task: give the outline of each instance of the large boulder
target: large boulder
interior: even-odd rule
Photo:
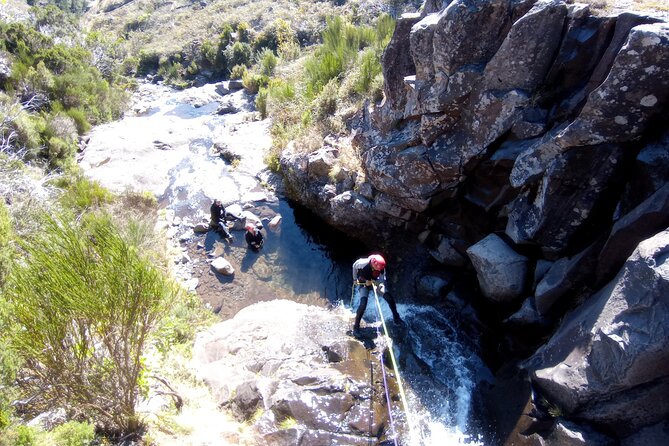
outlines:
[[[514,251],[507,243],[495,234],[490,234],[485,238],[469,248],[467,252],[476,271],[483,294],[488,298],[495,301],[505,301],[512,300],[522,295],[528,270],[528,259]]]
[[[567,317],[547,344],[539,349],[525,366],[532,371],[532,379],[538,391],[570,416],[594,422],[621,435],[631,433],[645,426],[659,422],[669,416],[669,401],[665,398],[669,383],[669,345],[666,341],[669,330],[669,230],[665,230],[639,244],[616,278]]]
[[[242,310],[232,319],[221,323],[198,336],[194,349],[196,367],[220,405],[227,408],[239,419],[251,423],[266,443],[275,445],[314,444],[338,444],[365,445],[370,437],[383,436],[382,431],[386,417],[385,404],[375,403],[375,418],[370,422],[367,411],[372,395],[384,393],[371,386],[370,368],[368,362],[361,360],[367,356],[364,345],[344,335],[350,321],[334,312],[290,301],[274,300],[253,305]],[[282,422],[289,419],[295,420],[291,429],[282,428]]]
[[[557,257],[569,249],[583,249],[583,240],[587,240],[599,230],[598,222],[602,219],[602,215],[610,215],[612,204],[606,197],[619,181],[617,173],[621,168],[624,153],[621,147],[613,144],[573,149],[557,157],[546,172],[538,190],[528,189],[515,201],[507,224],[506,233],[517,243],[522,244],[535,243],[542,246],[546,255]]]

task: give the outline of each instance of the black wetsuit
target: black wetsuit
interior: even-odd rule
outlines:
[[[247,231],[245,235],[245,239],[250,248],[256,251],[263,247],[264,241],[264,237],[261,231],[256,227],[253,232]]]
[[[217,231],[223,238],[231,240],[232,236],[230,233],[226,223],[224,208],[222,205],[217,205],[215,201],[211,206],[210,210],[211,214],[211,219],[209,227]]]
[[[360,298],[360,303],[357,309],[354,326],[354,330],[360,329],[360,323],[364,314],[368,301],[369,294],[372,289],[372,285],[363,285],[368,281],[383,283],[385,289],[385,269],[380,271],[374,270],[369,261],[362,268],[357,269],[358,265],[364,264],[364,261],[369,259],[360,259],[355,262],[353,267],[354,271],[354,275],[357,282],[356,285]],[[401,319],[397,310],[396,303],[390,294],[386,292],[384,293],[380,292],[378,288],[380,284],[377,284],[377,295],[382,297],[387,301],[393,316],[394,323],[402,323]]]

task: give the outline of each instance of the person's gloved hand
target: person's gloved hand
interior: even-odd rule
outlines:
[[[377,288],[377,290],[380,294],[384,294],[385,292],[385,285],[384,283],[380,283]]]
[[[365,280],[365,286],[372,286],[373,282],[371,280],[367,280],[366,282]]]

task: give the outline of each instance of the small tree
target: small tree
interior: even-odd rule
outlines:
[[[40,225],[41,231],[23,242],[24,260],[16,264],[9,278],[6,295],[11,305],[11,314],[21,328],[12,339],[14,347],[23,360],[19,382],[29,404],[21,409],[38,411],[55,407],[67,408],[70,416],[92,418],[102,429],[127,433],[136,432],[141,424],[135,411],[143,378],[142,354],[149,335],[177,291],[151,263],[140,254],[140,250],[124,238],[107,217],[87,216],[80,225],[66,218],[48,219]]]

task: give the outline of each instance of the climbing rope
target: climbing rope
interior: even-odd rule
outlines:
[[[395,446],[398,446],[397,441],[397,434],[394,421],[390,399],[389,388],[387,379],[387,375],[385,369],[385,365],[383,359],[383,352],[381,349],[379,352],[379,362],[381,366],[384,388],[391,428],[392,432],[392,436]],[[377,338],[380,337],[380,334],[378,322],[378,316],[377,321],[376,330]]]
[[[370,366],[370,377],[371,387],[370,404],[369,413],[368,434],[369,436],[368,441],[368,445],[372,446],[372,435],[374,411],[373,412],[374,389],[374,383],[373,364],[370,355],[369,351],[367,351],[367,358],[369,362]]]
[[[388,343],[388,351],[389,351],[393,368],[396,378],[402,404],[406,417],[409,430],[410,438],[413,438],[413,425],[411,415],[408,409],[408,405],[401,378],[392,347],[392,340],[388,333],[388,330],[384,320],[377,292],[376,285],[372,284],[378,316],[383,327],[385,337]],[[388,395],[388,387],[386,379],[384,366],[382,356],[380,359],[384,376],[384,384],[387,396]],[[390,409],[390,399],[387,397],[391,424],[394,434],[395,430],[392,416],[392,412]],[[397,446],[396,438],[394,440],[396,446]],[[378,324],[377,326],[377,333],[378,331]]]

